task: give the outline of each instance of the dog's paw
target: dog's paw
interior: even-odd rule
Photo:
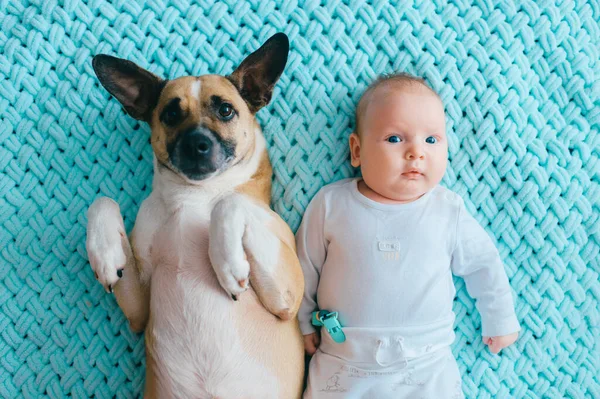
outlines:
[[[122,241],[125,237],[125,233],[117,229],[89,235],[86,242],[87,251],[90,264],[95,274],[96,279],[102,284],[107,292],[113,292],[114,287],[123,274],[126,262],[126,256],[123,250]]]
[[[220,284],[229,295],[235,300],[237,300],[238,296],[249,288],[249,278],[250,266],[247,260],[243,259],[236,262],[232,261],[226,262],[219,265],[212,264]]]

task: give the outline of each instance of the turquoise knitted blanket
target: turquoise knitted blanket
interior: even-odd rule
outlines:
[[[91,57],[100,52],[127,58],[164,77],[228,72],[276,31],[288,33],[292,54],[271,103],[257,115],[265,130],[274,169],[273,206],[295,230],[310,199],[322,185],[355,174],[348,161],[347,138],[352,129],[355,104],[367,84],[382,72],[404,71],[424,77],[440,94],[447,109],[450,161],[443,184],[461,195],[472,213],[496,241],[515,294],[517,313],[523,328],[517,344],[493,356],[480,341],[480,318],[462,280],[457,279],[455,354],[463,377],[463,388],[467,398],[600,398],[600,133],[600,4],[595,1],[529,0],[421,1],[307,0],[275,1],[267,0],[0,0],[0,398],[138,398],[144,383],[144,337],[132,333],[113,296],[105,293],[88,265],[85,247],[86,209],[98,195],[118,200],[129,231],[141,203],[151,190],[152,158],[148,128],[129,117],[98,83],[91,66]]]

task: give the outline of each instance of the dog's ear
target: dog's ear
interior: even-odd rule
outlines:
[[[282,33],[277,33],[269,39],[257,50],[248,56],[228,78],[237,88],[241,95],[248,105],[252,113],[255,113],[270,102],[274,86],[284,69],[287,61],[289,49],[289,42],[287,36]]]
[[[152,112],[158,101],[162,88],[164,87],[165,81],[130,61],[114,57],[108,55],[100,54],[92,58],[92,66],[100,82],[110,94],[114,96],[123,106],[128,114],[136,119],[150,122],[152,116]]]

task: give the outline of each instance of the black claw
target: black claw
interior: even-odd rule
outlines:
[[[109,289],[110,293],[113,293],[113,289],[112,285],[109,285]]]
[[[231,296],[234,301],[237,301],[237,296],[233,294]]]
[[[98,275],[96,271],[95,273],[95,277],[97,280],[99,276]]]
[[[123,274],[123,269],[119,269],[121,270],[117,270],[117,274],[119,278],[121,278]]]

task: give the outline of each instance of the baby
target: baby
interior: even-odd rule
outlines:
[[[452,308],[455,291],[451,274],[463,277],[470,295],[474,297],[481,316],[483,341],[494,354],[516,341],[520,327],[515,314],[509,283],[497,250],[486,232],[467,211],[462,199],[455,193],[439,185],[445,172],[448,154],[444,107],[438,95],[420,79],[403,73],[381,77],[369,87],[359,102],[356,115],[356,132],[350,136],[351,163],[361,169],[362,178],[342,180],[322,188],[310,203],[296,236],[298,253],[305,275],[305,296],[298,316],[307,354],[312,355],[304,398],[428,398],[432,399],[463,398],[460,373],[450,347],[455,338],[453,328],[455,318]]]

